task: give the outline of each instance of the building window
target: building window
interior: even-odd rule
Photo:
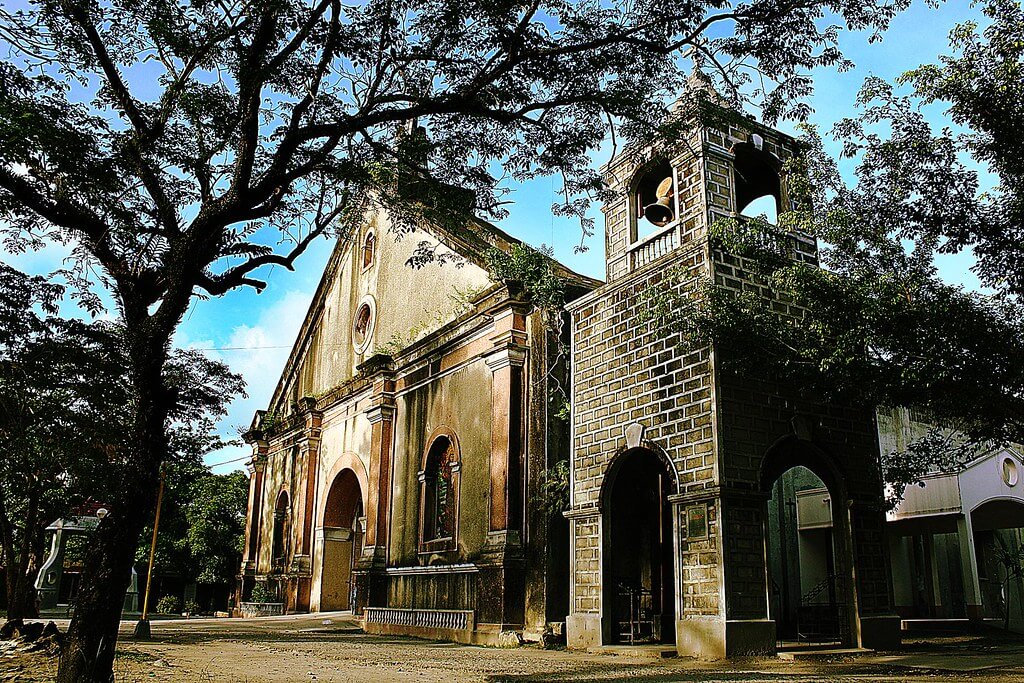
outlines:
[[[1018,472],[1016,463],[1011,457],[1005,457],[1002,462],[1002,477],[1004,482],[1009,486],[1016,486],[1018,479]]]
[[[289,547],[289,521],[290,503],[288,493],[283,490],[279,495],[275,506],[272,545],[272,563],[276,568],[286,564]]]
[[[753,134],[750,141],[736,144],[732,149],[734,156],[734,181],[737,215],[752,218],[762,216],[770,223],[777,224],[778,213],[782,210],[782,186],[780,174],[781,163],[778,158],[763,149],[763,139]]]
[[[420,474],[421,496],[420,551],[428,553],[457,549],[458,504],[460,460],[456,441],[453,434],[439,436],[432,440]]]
[[[366,235],[363,242],[361,258],[362,260],[362,269],[364,270],[370,267],[373,263],[375,254],[376,240],[375,232],[370,231]]]
[[[352,337],[357,353],[363,353],[369,346],[372,338],[375,322],[375,316],[376,308],[374,299],[371,296],[367,295],[356,309],[356,313],[353,320]]]

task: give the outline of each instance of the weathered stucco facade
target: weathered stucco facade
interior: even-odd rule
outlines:
[[[722,370],[718,349],[679,351],[679,337],[659,335],[645,318],[644,291],[658,283],[692,294],[702,278],[739,291],[760,286],[741,259],[723,252],[708,235],[715,219],[738,217],[750,201],[768,194],[779,212],[789,204],[783,163],[796,152],[795,141],[778,132],[709,105],[692,120],[691,136],[679,157],[665,159],[660,149],[633,150],[611,161],[605,173],[621,199],[605,206],[608,283],[568,305],[572,315],[573,451],[571,486],[572,593],[567,625],[569,645],[578,647],[643,639],[674,643],[680,653],[708,657],[767,653],[776,649],[775,623],[769,609],[771,587],[766,564],[767,503],[773,483],[793,466],[806,466],[828,486],[835,517],[835,589],[840,593],[842,641],[850,645],[878,646],[898,643],[900,623],[893,610],[885,542],[882,485],[873,412],[807,400],[792,388],[751,381]],[[808,238],[791,235],[792,257],[815,262],[815,243]],[[657,201],[672,209],[652,225],[645,217],[645,207]],[[786,302],[777,301],[777,310],[787,314]]]
[[[382,213],[370,217],[358,235],[336,247],[268,410],[258,414],[245,438],[253,445],[249,515],[240,597],[247,600],[257,582],[279,597],[286,611],[351,609],[363,615],[367,630],[425,635],[471,642],[496,642],[502,631],[517,631],[535,637],[566,613],[568,571],[565,543],[549,543],[549,532],[565,538],[565,519],[539,513],[526,503],[537,497],[545,470],[568,457],[568,425],[547,416],[548,371],[565,374],[548,357],[556,343],[538,311],[489,277],[482,258],[486,248],[507,249],[513,240],[491,226],[475,225],[476,238],[423,229],[396,242]],[[459,255],[463,263],[410,268],[407,260],[422,241]],[[556,266],[570,294],[577,295],[597,284]]]

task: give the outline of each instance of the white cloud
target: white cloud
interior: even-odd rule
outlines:
[[[241,325],[234,327],[222,345],[217,345],[211,340],[190,340],[179,338],[178,345],[186,348],[209,349],[209,355],[227,363],[232,370],[241,374],[246,381],[248,397],[235,399],[230,406],[228,415],[221,423],[221,433],[230,438],[237,436],[237,427],[248,427],[255,411],[266,408],[289,355],[314,292],[290,290],[286,292],[275,302],[260,312],[254,325]],[[213,464],[241,457],[249,452],[247,446],[226,448],[206,456],[207,463]],[[219,472],[240,468],[245,464],[243,459],[215,470]]]

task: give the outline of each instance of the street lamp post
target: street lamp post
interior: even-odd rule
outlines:
[[[149,639],[151,636],[150,623],[148,619],[148,608],[158,529],[159,525],[165,480],[165,472],[161,469],[159,484],[156,510],[150,550],[145,593],[141,618],[135,626],[134,635],[136,639]]]

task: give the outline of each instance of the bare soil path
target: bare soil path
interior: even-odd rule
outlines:
[[[771,658],[746,659],[723,662],[705,662],[682,658],[658,660],[630,655],[615,655],[544,649],[532,646],[515,649],[495,649],[363,634],[344,614],[319,614],[246,620],[206,619],[152,622],[153,640],[139,643],[131,639],[132,622],[123,622],[115,670],[118,683],[162,682],[305,683],[349,683],[378,682],[449,683],[488,681],[496,683],[594,681],[628,681],[632,683],[691,682],[747,682],[882,681],[886,682],[983,681],[994,683],[1024,681],[1024,638],[999,634],[911,639],[901,651],[873,653],[852,657],[816,658],[787,661]],[[50,681],[53,677],[56,662],[43,653],[5,652],[0,647],[0,681]]]

